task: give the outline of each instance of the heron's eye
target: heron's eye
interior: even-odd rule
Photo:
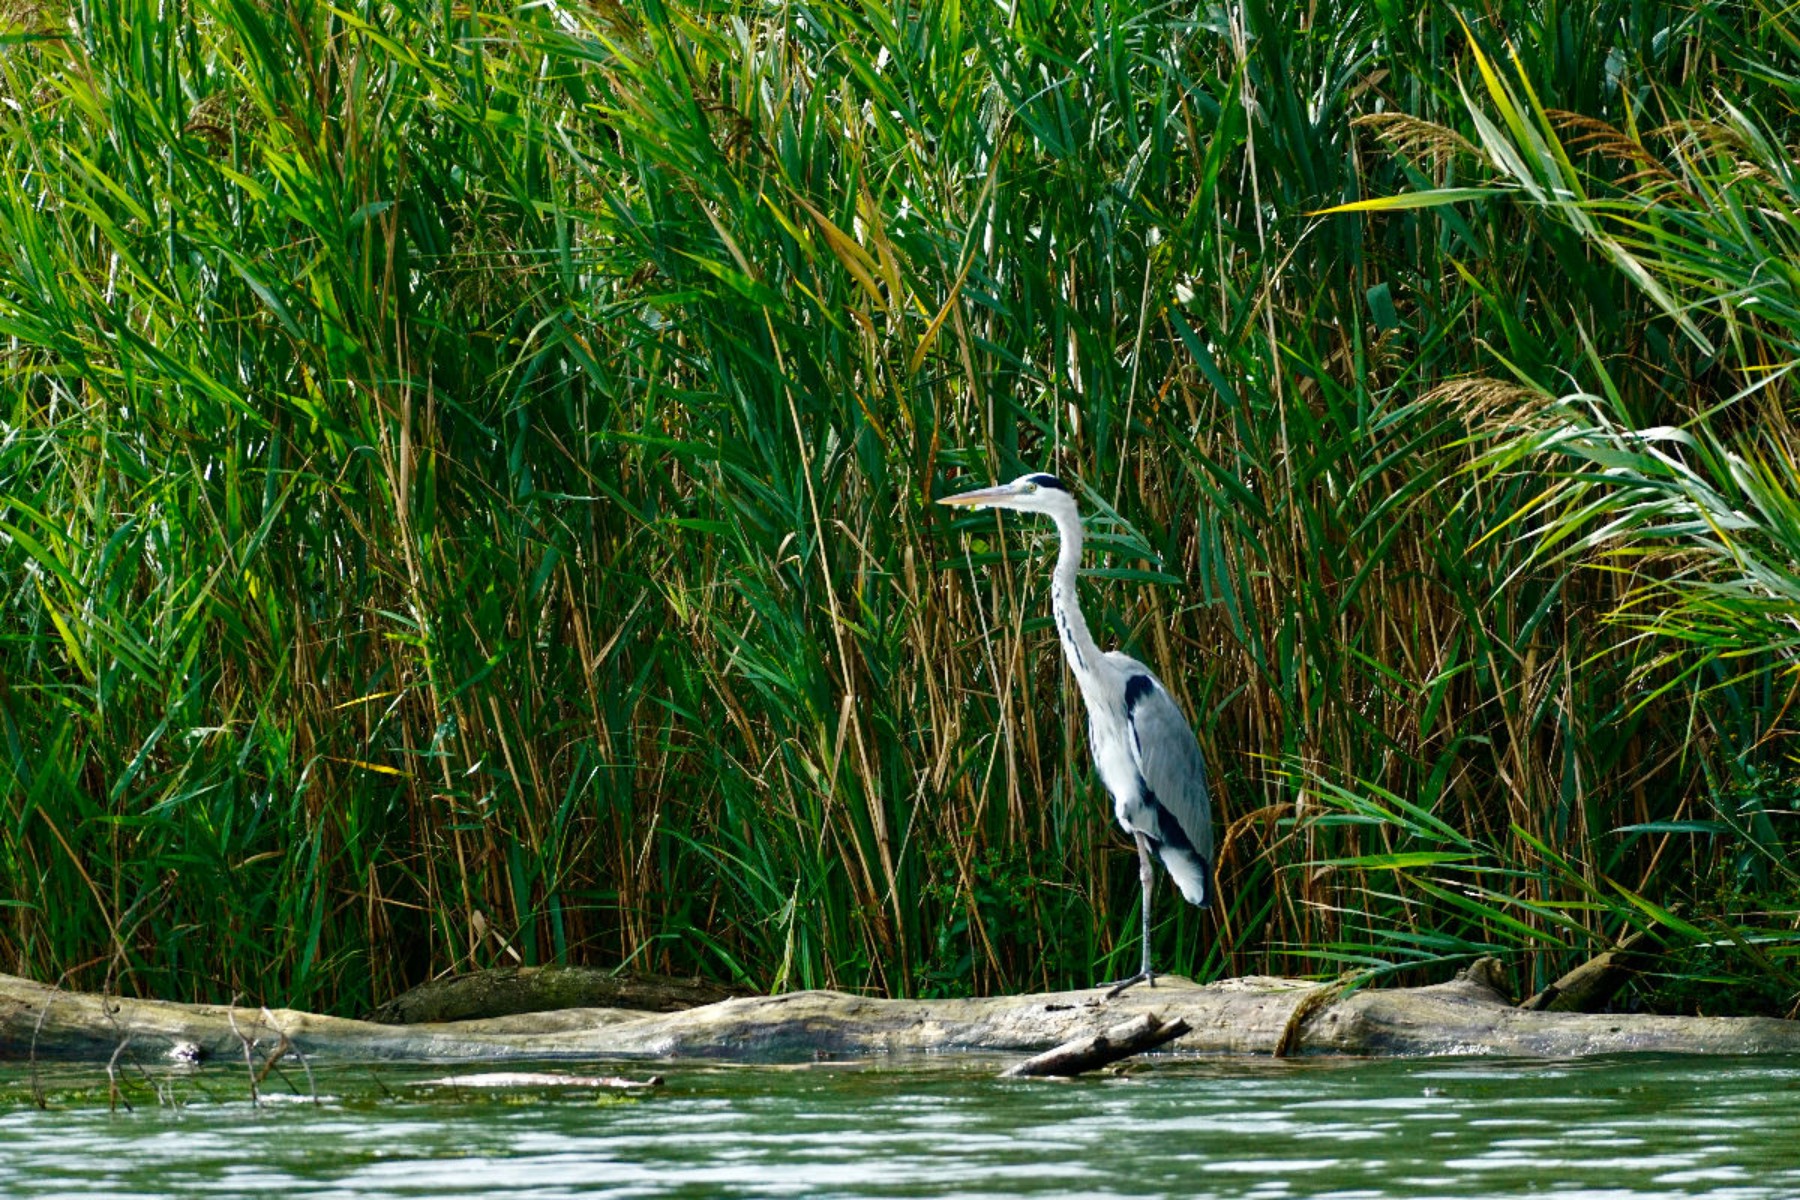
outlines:
[[[1027,493],[1033,493],[1039,490],[1039,486],[1036,483],[1027,481],[1024,486],[1024,491]]]

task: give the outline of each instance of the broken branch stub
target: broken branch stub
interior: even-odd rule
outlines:
[[[1568,972],[1521,1004],[1522,1008],[1537,1011],[1593,1012],[1605,1007],[1630,980],[1646,968],[1658,948],[1650,930],[1637,930],[1609,949],[1594,956]]]

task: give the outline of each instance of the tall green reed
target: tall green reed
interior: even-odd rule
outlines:
[[[264,6],[211,0],[167,10],[134,3],[36,13],[0,51],[8,107],[0,296],[8,417],[0,451],[6,628],[0,635],[0,887],[12,905],[0,949],[19,970],[172,995],[253,995],[352,1010],[449,967],[572,960],[707,974],[750,985],[933,993],[1086,983],[1132,961],[1133,861],[1109,825],[1047,622],[1042,535],[989,520],[953,525],[927,501],[960,480],[1051,468],[1080,483],[1098,534],[1084,599],[1097,633],[1151,661],[1194,717],[1219,786],[1222,908],[1156,913],[1161,957],[1192,973],[1429,964],[1497,947],[1539,979],[1614,934],[1635,909],[1604,882],[1669,899],[1688,883],[1651,834],[1620,840],[1618,826],[1685,820],[1723,786],[1715,743],[1688,748],[1697,691],[1621,706],[1628,688],[1677,674],[1668,645],[1610,621],[1632,584],[1558,563],[1516,532],[1539,510],[1550,467],[1481,470],[1494,428],[1524,419],[1549,381],[1607,354],[1655,361],[1623,384],[1638,401],[1727,383],[1643,285],[1589,254],[1583,231],[1505,203],[1359,219],[1308,215],[1347,200],[1494,182],[1456,78],[1475,79],[1469,36],[1451,9],[1241,7],[1195,14],[1147,4],[908,5]],[[1751,91],[1778,89],[1749,66],[1783,28],[1621,4],[1582,13],[1518,3],[1473,32],[1518,39],[1537,94],[1592,121],[1624,123],[1617,78],[1641,79],[1670,105],[1704,104],[1698,61],[1726,61]],[[1688,842],[1686,865],[1729,858],[1731,841]],[[1367,806],[1387,795],[1430,819],[1397,824]],[[1423,872],[1467,864],[1475,899]],[[1783,700],[1766,689],[1747,708],[1772,729]]]
[[[1612,601],[1600,615],[1613,634],[1581,664],[1631,662],[1620,710],[1634,719],[1664,704],[1687,715],[1678,755],[1697,764],[1707,784],[1655,819],[1610,805],[1589,818],[1612,822],[1613,851],[1561,890],[1582,908],[1607,913],[1609,925],[1656,929],[1693,951],[1721,951],[1792,1000],[1794,872],[1779,825],[1792,804],[1792,753],[1782,727],[1792,693],[1796,563],[1794,429],[1784,380],[1794,364],[1789,297],[1793,268],[1791,163],[1754,115],[1755,92],[1705,112],[1665,85],[1628,92],[1619,123],[1545,107],[1518,52],[1490,53],[1473,46],[1480,100],[1462,91],[1479,140],[1458,145],[1491,174],[1485,188],[1432,190],[1345,206],[1370,212],[1454,204],[1476,195],[1505,197],[1576,236],[1589,258],[1637,292],[1657,313],[1640,334],[1651,353],[1634,359],[1587,313],[1574,314],[1580,349],[1563,374],[1593,388],[1552,400],[1551,381],[1497,352],[1493,359],[1523,385],[1505,422],[1489,422],[1471,467],[1486,481],[1535,478],[1540,491],[1501,535],[1531,549],[1526,567],[1549,565],[1613,580]],[[1704,911],[1691,921],[1622,881],[1648,846],[1651,866],[1668,863],[1660,891]],[[1443,144],[1449,135],[1413,130],[1412,141]],[[1685,359],[1687,381],[1670,380]]]

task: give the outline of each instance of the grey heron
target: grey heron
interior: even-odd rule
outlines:
[[[1154,987],[1150,945],[1150,915],[1154,877],[1151,856],[1153,850],[1187,901],[1202,908],[1211,901],[1213,840],[1211,807],[1202,755],[1191,727],[1163,683],[1142,663],[1118,651],[1099,651],[1078,604],[1077,579],[1083,544],[1083,527],[1076,500],[1055,476],[1036,472],[1004,484],[939,498],[941,504],[974,509],[997,508],[1046,514],[1056,522],[1061,544],[1051,583],[1052,609],[1063,651],[1087,708],[1089,740],[1097,771],[1112,799],[1117,822],[1136,840],[1142,896],[1142,962],[1140,973],[1113,986],[1109,998],[1140,981]]]

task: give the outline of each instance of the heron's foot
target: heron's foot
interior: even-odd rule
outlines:
[[[1109,985],[1100,985],[1109,987],[1101,1000],[1109,1000],[1115,999],[1129,988],[1141,983],[1148,987],[1155,987],[1155,972],[1145,969],[1138,974]]]

